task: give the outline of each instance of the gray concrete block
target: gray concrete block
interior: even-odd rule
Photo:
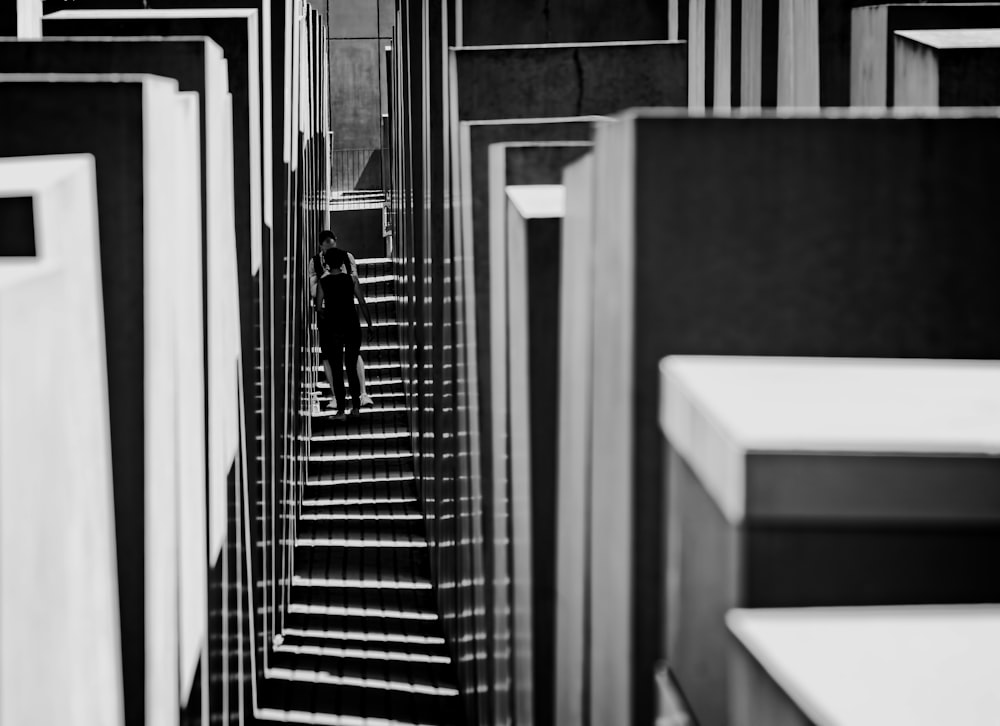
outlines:
[[[981,605],[734,610],[729,615],[733,709],[730,723],[737,726],[767,723],[776,726],[798,726],[819,722],[842,723],[865,721],[873,723],[902,723],[924,726],[950,722],[986,726],[993,722],[999,706],[995,685],[995,665],[991,662],[1000,644],[1000,608],[993,604]]]
[[[456,17],[461,19],[455,44],[467,46],[550,43],[575,43],[644,40],[664,40],[668,38],[669,4],[655,0],[641,0],[624,4],[598,0],[520,0],[514,5],[491,2],[487,0],[457,0]]]
[[[512,567],[512,612],[514,655],[514,714],[518,723],[553,723],[555,583],[554,571],[557,416],[559,278],[564,191],[561,185],[507,186],[507,226],[510,388],[510,475]]]
[[[179,690],[177,654],[163,650],[147,639],[148,629],[177,627],[178,610],[166,608],[163,621],[146,610],[148,590],[166,584],[155,573],[176,577],[176,563],[159,559],[155,547],[178,545],[146,513],[157,510],[159,497],[177,498],[173,469],[178,458],[174,443],[174,330],[164,288],[155,282],[174,272],[173,284],[190,284],[189,268],[179,266],[180,260],[192,261],[200,247],[200,217],[196,213],[199,191],[197,107],[190,96],[178,93],[175,80],[137,75],[89,76],[0,76],[0,105],[17,112],[5,114],[0,142],[0,157],[11,157],[91,153],[95,159],[102,282],[116,532],[126,715],[141,720],[145,707],[176,708]],[[162,523],[174,528],[172,505],[163,511]],[[145,675],[162,685],[143,694]],[[201,337],[200,316],[188,335]],[[147,348],[165,353],[153,359],[144,353]],[[170,581],[175,597],[178,593],[176,580]],[[161,441],[165,425],[171,433]]]
[[[563,222],[563,250],[560,280],[559,403],[557,467],[556,670],[555,723],[564,726],[583,723],[587,705],[584,701],[589,675],[585,665],[587,594],[587,571],[589,556],[589,516],[590,490],[589,469],[578,454],[589,447],[592,387],[591,366],[591,326],[593,298],[590,291],[591,269],[594,251],[593,225],[594,199],[594,160],[592,152],[565,167],[562,180],[566,193],[566,207]]]
[[[685,106],[687,102],[685,71],[686,63],[686,43],[666,42],[605,43],[584,45],[528,46],[453,49],[450,54],[453,78],[458,81],[452,85],[452,112],[460,121],[499,118],[531,118],[612,113],[634,106]]]
[[[328,4],[328,10],[327,19],[330,39],[358,39],[365,38],[370,39],[380,37],[380,13],[385,0],[338,0]]]
[[[821,2],[814,0],[742,0],[741,33],[741,105],[748,107],[770,107],[777,106],[810,108],[849,105],[851,97],[851,66],[852,44],[852,11],[855,7],[872,4],[866,0],[833,0]]]
[[[331,69],[330,88],[334,145],[336,149],[374,149],[380,146],[380,128],[381,88],[384,82],[379,67],[383,62],[384,42],[376,38],[358,39],[334,39],[329,40],[329,60]]]
[[[735,608],[995,602],[1000,586],[987,574],[1000,539],[999,434],[993,424],[1000,414],[1000,364],[992,362],[877,360],[719,356],[673,356],[660,363],[660,422],[670,463],[663,487],[669,491],[668,614],[668,660],[700,724],[724,724],[733,721],[735,702],[730,707],[720,695],[728,693],[726,611]]]
[[[593,488],[592,556],[592,648],[602,656],[591,676],[592,699],[603,709],[591,714],[600,723],[629,723],[632,687],[662,654],[664,505],[663,458],[656,430],[656,365],[667,354],[824,355],[828,356],[994,358],[1000,355],[1000,334],[990,319],[1000,300],[993,273],[1000,256],[992,234],[993,170],[1000,159],[999,121],[991,114],[853,120],[833,115],[793,118],[688,118],[665,111],[635,111],[597,130],[596,192],[594,306],[594,411],[588,467]]]
[[[994,29],[898,31],[895,38],[895,68],[894,105],[901,106],[1000,106],[1000,30]]]
[[[505,531],[510,520],[511,504],[509,496],[511,425],[508,415],[513,390],[508,382],[509,337],[517,332],[508,328],[508,314],[512,301],[507,279],[509,247],[508,242],[508,202],[506,190],[509,185],[554,184],[560,181],[563,166],[588,150],[591,146],[586,142],[537,142],[496,143],[489,147],[489,224],[490,288],[498,293],[490,297],[491,333],[491,369],[494,373],[494,383],[487,406],[491,420],[493,463],[491,474],[493,498],[488,507],[499,531]],[[496,655],[494,672],[497,682],[511,679],[511,663],[505,655],[509,650],[511,603],[510,582],[511,542],[505,537],[492,541],[493,578],[489,585],[493,591],[493,638]],[[545,573],[540,582],[554,584],[554,564],[552,545],[528,553],[531,558],[537,556],[543,560],[535,571]],[[539,637],[550,639],[548,646],[552,643],[554,609],[543,611],[549,619],[538,624]],[[535,699],[534,709],[543,723],[552,721],[551,713],[544,717],[548,696]],[[537,675],[552,674],[552,663],[539,666]],[[554,535],[554,517],[551,529]],[[553,285],[558,289],[558,279]]]
[[[857,106],[892,106],[894,102],[895,58],[896,53],[894,35],[898,30],[916,30],[1000,27],[1000,3],[927,3],[923,4],[885,4],[854,8],[851,14],[850,71],[850,104]]]

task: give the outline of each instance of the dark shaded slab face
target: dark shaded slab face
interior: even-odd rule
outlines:
[[[896,106],[994,106],[1000,104],[1000,31],[993,29],[902,31],[895,34],[895,68],[894,101]]]
[[[630,633],[613,626],[603,639],[635,638],[635,674],[652,667],[655,652],[642,659],[643,639],[661,628],[662,554],[654,545],[664,537],[661,447],[655,398],[658,361],[671,354],[996,358],[1000,353],[1000,331],[989,321],[1000,300],[993,272],[1000,260],[992,223],[994,169],[1000,160],[996,118],[884,119],[803,118],[799,119],[656,118],[653,112],[636,113],[615,129],[601,130],[595,147],[601,178],[608,179],[608,196],[598,194],[596,257],[594,345],[595,409],[591,462],[595,512],[602,512],[606,526],[594,530],[594,548],[602,553],[596,582],[631,572],[624,596],[616,585],[601,604],[605,624],[633,617]]]
[[[179,90],[205,93],[206,79],[206,40],[196,38],[163,40],[132,39],[126,40],[77,38],[28,41],[0,39],[0,73],[147,73],[172,78],[178,81]]]
[[[514,3],[498,3],[487,0],[457,0],[461,10],[462,26],[459,44],[468,46],[543,43],[572,43],[637,40],[661,40],[668,38],[669,3],[656,0],[640,0],[623,4],[599,0],[518,0]]]
[[[490,48],[464,48],[451,51],[458,81],[451,91],[459,121],[508,118],[526,118],[606,114],[637,106],[687,106],[686,44],[681,42],[656,42],[652,43],[614,43],[562,47],[541,46]]]
[[[33,201],[31,197],[0,197],[0,219],[3,225],[4,233],[0,240],[0,257],[36,257],[36,249]]]

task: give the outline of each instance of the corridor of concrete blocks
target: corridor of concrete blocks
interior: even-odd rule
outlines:
[[[815,0],[287,0],[15,0],[0,10],[0,644],[0,724],[177,724],[699,726],[997,724],[1000,641],[1000,295],[996,215],[1000,135],[1000,3]],[[374,321],[361,350],[372,407],[334,417],[310,301],[309,264],[326,227],[353,253]]]

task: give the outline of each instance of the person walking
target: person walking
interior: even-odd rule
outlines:
[[[313,303],[317,313],[321,347],[325,371],[332,390],[337,410],[335,420],[345,420],[349,412],[344,384],[344,370],[346,369],[351,398],[354,404],[352,412],[358,413],[362,405],[362,392],[359,373],[359,362],[362,334],[355,302],[356,297],[369,329],[371,328],[371,317],[356,274],[352,274],[351,257],[336,246],[336,237],[329,229],[320,233],[320,253],[313,258],[310,269],[310,278],[316,277],[313,289]]]

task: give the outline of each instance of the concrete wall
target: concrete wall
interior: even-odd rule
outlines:
[[[334,135],[334,149],[365,148],[376,148],[380,146],[380,116],[387,111],[386,76],[384,47],[390,43],[394,14],[394,0],[325,0],[321,5],[325,6],[329,32],[328,48],[331,78],[331,125]]]

